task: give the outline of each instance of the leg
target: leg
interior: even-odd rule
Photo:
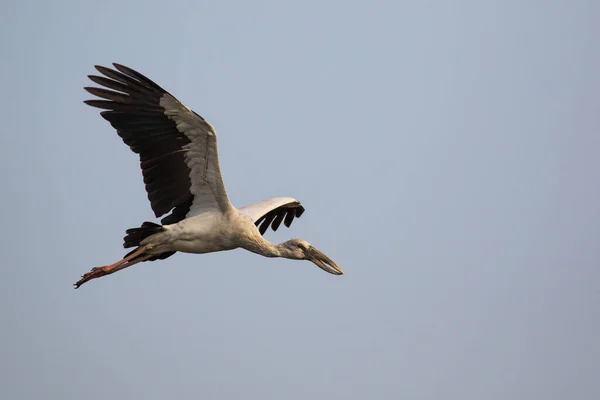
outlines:
[[[93,268],[91,271],[83,275],[81,279],[76,283],[74,285],[77,290],[80,286],[90,280],[111,274],[125,268],[129,267],[146,260],[153,255],[143,255],[144,251],[150,250],[153,246],[147,245],[140,248],[131,254],[125,257],[121,260],[113,264],[106,266]],[[136,257],[140,258],[135,259]]]

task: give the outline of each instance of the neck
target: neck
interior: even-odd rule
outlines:
[[[267,257],[285,257],[286,253],[285,249],[279,244],[275,244],[270,242],[266,240],[261,235],[257,237],[252,237],[250,241],[247,242],[245,248],[250,251]]]

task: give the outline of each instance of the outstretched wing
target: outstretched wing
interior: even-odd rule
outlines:
[[[285,227],[289,227],[295,218],[299,218],[305,210],[299,201],[292,198],[283,197],[281,198],[273,198],[256,203],[239,209],[239,211],[250,217],[258,228],[261,234],[265,233],[270,225],[275,232],[283,220]]]
[[[155,83],[138,72],[119,64],[113,64],[116,70],[100,66],[95,67],[103,76],[89,75],[90,80],[106,88],[84,87],[88,92],[104,100],[86,100],[85,104],[106,110],[100,114],[116,129],[117,133],[132,150],[139,155],[145,186],[152,209],[157,217],[173,212],[162,220],[163,225],[175,223],[189,216],[212,210],[226,211],[231,207],[223,182],[219,164],[216,132],[209,123]]]

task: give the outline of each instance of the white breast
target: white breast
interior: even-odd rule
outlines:
[[[251,220],[243,214],[239,213],[224,214],[218,211],[201,214],[184,220],[176,224],[168,226],[173,240],[171,243],[172,250],[189,253],[205,253],[235,249],[239,247],[247,228],[256,229]]]

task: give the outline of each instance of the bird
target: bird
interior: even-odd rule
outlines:
[[[88,75],[89,79],[101,87],[83,87],[96,98],[83,101],[89,106],[101,109],[100,115],[111,125],[125,144],[139,157],[143,180],[151,208],[156,218],[162,217],[160,224],[147,221],[135,228],[127,229],[123,245],[126,249],[134,248],[120,260],[112,264],[93,268],[74,284],[76,289],[88,281],[108,275],[142,262],[164,260],[177,252],[199,254],[231,250],[239,248],[270,258],[276,257],[310,261],[323,270],[334,275],[343,275],[344,271],[330,258],[305,240],[293,239],[275,245],[263,237],[269,227],[275,232],[282,223],[288,227],[306,211],[300,201],[290,197],[275,197],[240,208],[234,207],[229,200],[222,177],[219,161],[216,131],[210,123],[150,79],[135,70],[114,62],[111,68],[96,65],[95,69],[102,75]]]

